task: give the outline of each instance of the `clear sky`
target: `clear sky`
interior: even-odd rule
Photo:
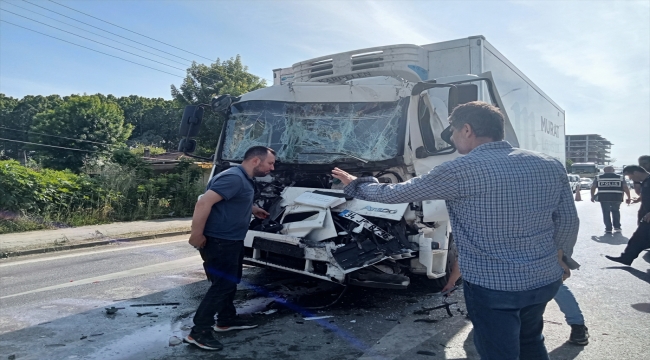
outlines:
[[[179,84],[191,60],[207,63],[216,58],[226,59],[240,54],[251,72],[271,82],[272,70],[314,57],[361,48],[401,43],[425,44],[482,34],[566,111],[566,134],[598,133],[613,142],[612,155],[618,165],[635,163],[640,154],[650,154],[650,1],[360,1],[303,0],[299,1],[236,1],[54,0],[62,4],[176,47],[171,47],[107,24],[46,0],[1,0],[1,8],[173,66],[177,69],[121,52],[26,19],[6,11],[0,11],[0,19],[97,50],[171,73],[163,73],[75,46],[4,22],[0,23],[0,92],[10,96],[94,93],[170,98],[170,84]],[[160,58],[52,20],[42,14],[166,57]],[[76,19],[170,53],[164,54],[69,19]],[[70,18],[46,10],[53,10]]]

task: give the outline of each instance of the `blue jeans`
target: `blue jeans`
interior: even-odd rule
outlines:
[[[548,354],[544,344],[543,329],[543,315],[547,303],[555,296],[562,281],[560,280],[533,290],[513,292],[492,290],[464,281],[464,294],[469,315],[474,327],[474,344],[482,360],[549,360]]]
[[[611,201],[602,201],[600,202],[604,223],[607,230],[612,231],[612,221],[613,223],[613,227],[617,229],[621,229],[620,218],[620,208],[621,202]]]
[[[563,283],[560,287],[557,293],[554,298],[560,309],[565,316],[565,319],[568,325],[584,325],[584,318],[578,303],[574,296],[568,287]]]

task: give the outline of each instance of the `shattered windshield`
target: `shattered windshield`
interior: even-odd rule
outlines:
[[[400,136],[409,98],[403,98],[394,102],[352,103],[295,103],[272,101],[251,101],[239,103],[232,107],[232,113],[226,124],[226,133],[221,159],[240,161],[248,148],[258,145],[269,147],[277,152],[278,160],[285,163],[324,164],[342,160],[359,158],[368,161],[381,161],[396,157],[399,153]]]

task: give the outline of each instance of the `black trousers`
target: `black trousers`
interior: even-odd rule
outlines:
[[[636,230],[630,239],[624,251],[621,255],[622,258],[627,260],[631,262],[638,257],[641,252],[646,249],[650,248],[650,223],[641,222]]]
[[[620,218],[620,208],[621,202],[609,201],[602,201],[600,202],[604,223],[607,230],[612,231],[612,226],[617,229],[621,229]]]
[[[241,280],[244,254],[244,242],[207,237],[206,245],[200,252],[207,277],[212,284],[198,308],[194,318],[194,331],[207,331],[215,324],[214,317],[218,312],[218,323],[236,317],[236,310],[233,303],[238,284]]]

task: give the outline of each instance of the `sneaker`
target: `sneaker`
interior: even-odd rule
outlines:
[[[194,345],[202,349],[215,351],[222,350],[223,346],[214,336],[213,331],[195,332],[193,329],[184,340],[186,342]]]
[[[251,329],[256,327],[259,325],[251,323],[249,320],[247,320],[237,317],[223,321],[218,320],[216,325],[213,327],[214,331],[219,332],[224,332],[228,331],[237,330]]]
[[[570,335],[569,342],[570,343],[578,345],[586,345],[589,343],[588,338],[589,340],[588,328],[584,325],[571,325],[572,330]]]
[[[610,260],[616,262],[629,266],[631,265],[632,261],[627,261],[629,260],[622,258],[624,257],[615,257],[606,255],[605,257]]]
[[[622,230],[620,227],[618,228],[614,228],[614,232],[621,232]]]

